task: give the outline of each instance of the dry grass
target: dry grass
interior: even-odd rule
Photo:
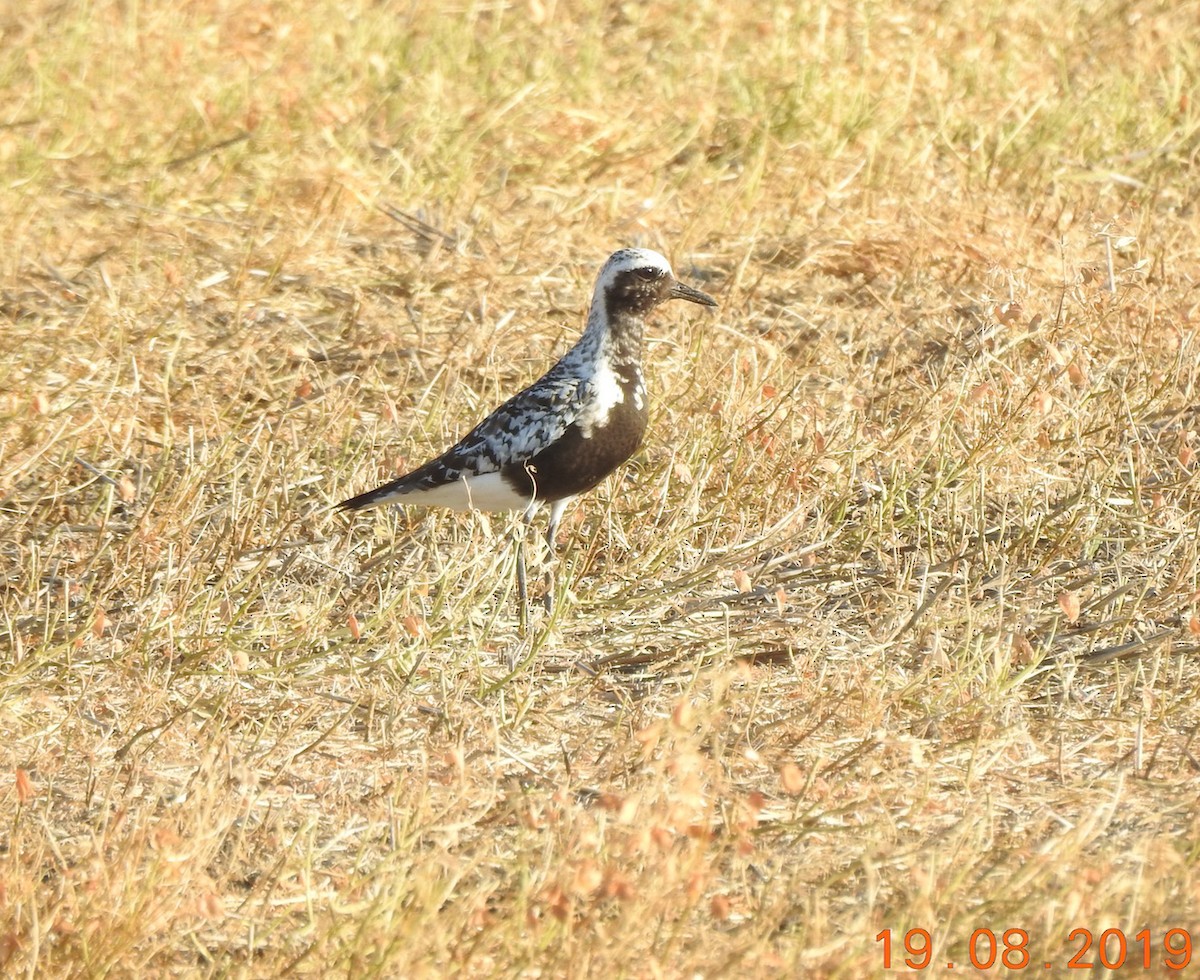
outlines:
[[[1155,973],[1167,929],[1200,927],[1197,351],[1197,3],[798,4],[753,17],[726,3],[309,3],[128,4],[102,0],[10,8],[1,19],[0,546],[0,971],[9,976],[187,975],[870,976],[882,972],[879,930],[929,929],[937,965],[965,958],[974,929],[1027,929],[1035,965],[1071,957],[1070,929],[1151,929]],[[722,302],[716,316],[675,308],[659,318],[648,356],[656,407],[648,447],[564,522],[559,611],[519,634],[505,521],[414,510],[345,522],[325,508],[441,448],[575,337],[597,264],[616,245],[657,246]]]

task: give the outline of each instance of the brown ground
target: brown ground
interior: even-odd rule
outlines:
[[[1031,972],[1065,976],[1068,961],[1116,964],[1121,929],[1130,966],[1163,976],[1200,925],[1197,315],[1199,3],[795,3],[755,18],[726,3],[395,2],[27,3],[0,13],[0,863],[0,972],[14,976],[878,976],[888,929],[897,975],[969,975],[971,935],[990,929],[1016,969],[1024,929]],[[646,355],[655,409],[647,448],[564,520],[557,613],[519,632],[507,521],[410,509],[345,520],[327,506],[437,452],[511,391],[535,377],[577,336],[598,263],[627,243],[660,248],[722,308],[664,310]]]

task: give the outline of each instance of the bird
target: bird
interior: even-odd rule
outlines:
[[[675,298],[708,307],[719,306],[711,296],[676,279],[665,256],[646,248],[623,248],[610,254],[597,275],[584,331],[576,343],[540,378],[502,404],[446,451],[410,472],[335,505],[338,511],[354,512],[394,503],[490,512],[521,511],[528,525],[544,503],[550,509],[546,540],[551,557],[562,514],[575,498],[593,488],[640,449],[648,423],[648,396],[641,364],[646,316],[659,306]],[[522,537],[518,537],[517,576],[524,621],[529,616]],[[544,598],[547,610],[554,609],[551,587]]]

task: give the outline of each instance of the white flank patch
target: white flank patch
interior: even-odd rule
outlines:
[[[396,496],[393,502],[405,505],[442,506],[461,511],[477,510],[490,512],[518,510],[525,510],[530,504],[529,499],[513,490],[498,472],[461,479],[430,490],[412,492]]]
[[[624,392],[617,376],[607,361],[601,361],[588,383],[588,395],[585,407],[576,420],[584,439],[590,438],[595,428],[602,428],[607,422],[613,408],[624,401]]]

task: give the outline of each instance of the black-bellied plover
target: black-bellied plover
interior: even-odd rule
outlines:
[[[360,510],[391,503],[443,506],[458,510],[524,511],[527,523],[542,503],[549,504],[548,545],[552,554],[560,518],[572,498],[594,487],[639,448],[646,430],[648,401],[641,364],[645,316],[662,303],[677,298],[715,308],[714,298],[677,280],[663,255],[648,249],[622,249],[609,256],[597,279],[584,333],[575,345],[540,379],[502,404],[449,450],[409,473],[337,505],[341,510]],[[527,606],[523,555],[519,550],[517,573],[523,609]]]

